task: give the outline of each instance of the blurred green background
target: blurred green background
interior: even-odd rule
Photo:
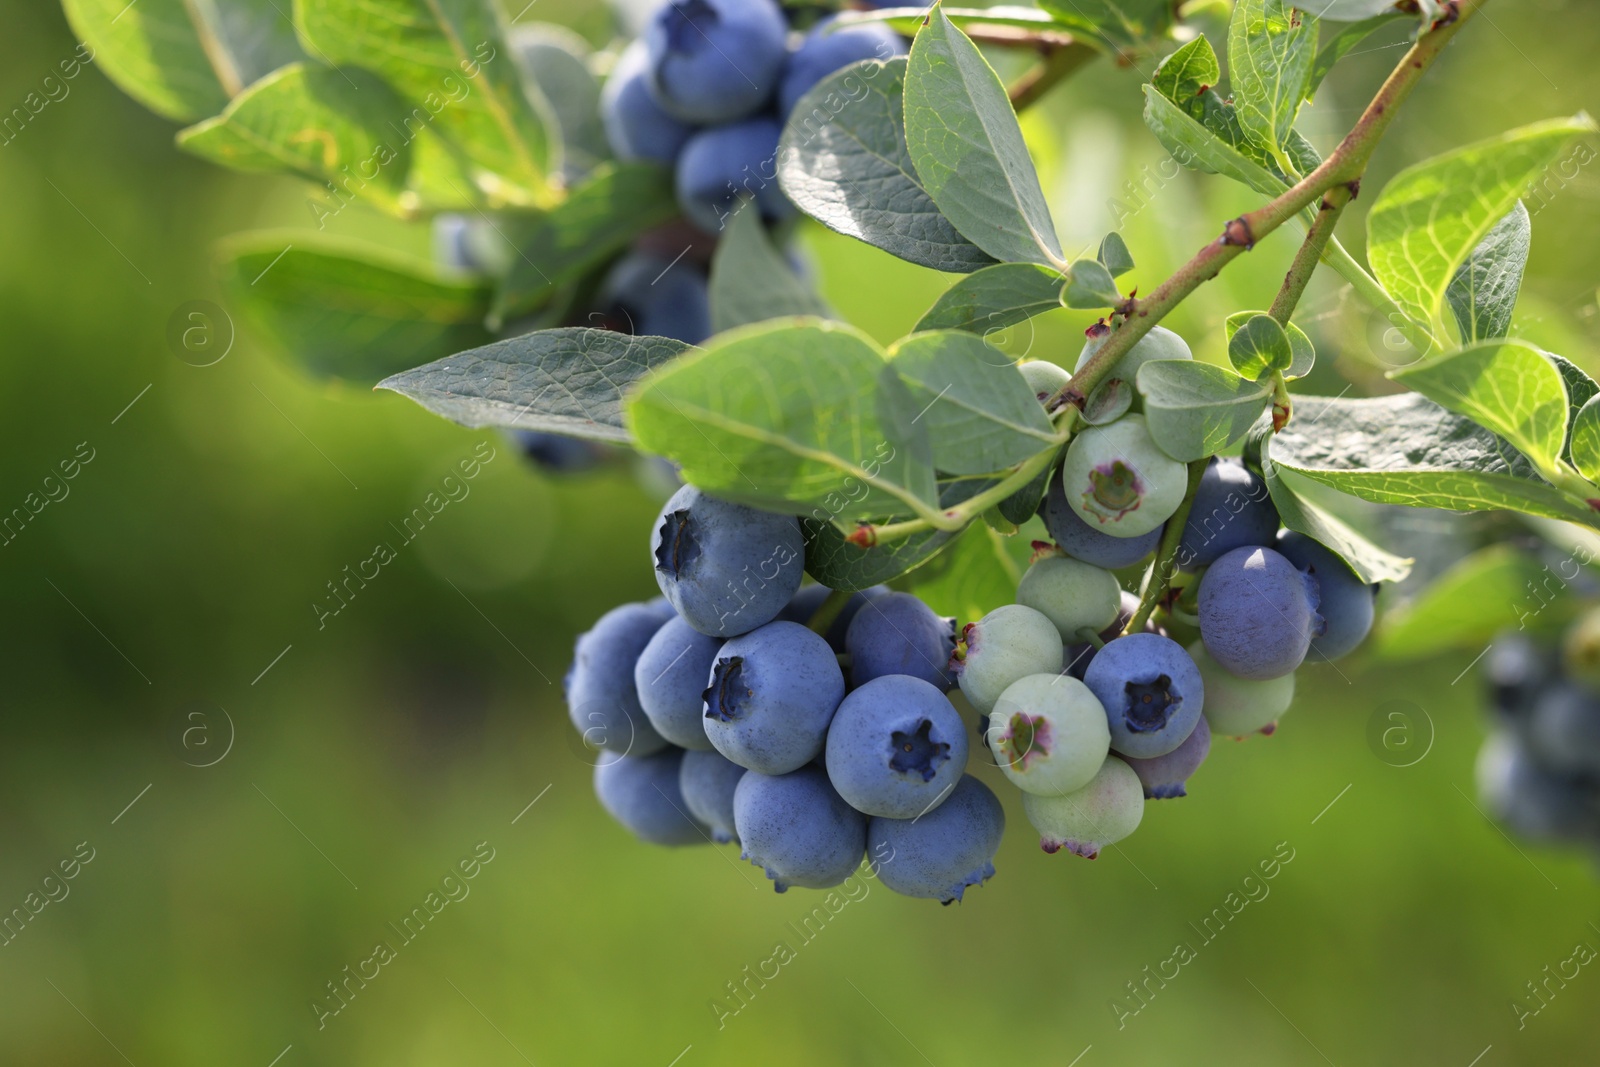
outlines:
[[[284,366],[242,322],[227,358],[202,369],[178,360],[165,340],[169,317],[186,300],[222,300],[209,271],[214,240],[244,227],[312,225],[300,186],[228,174],[175,151],[172,130],[88,69],[0,151],[1,513],[23,505],[74,452],[94,457],[1,551],[5,737],[0,749],[0,914],[66,890],[0,947],[0,1062],[24,1064],[637,1064],[1301,1063],[1559,1064],[1596,1061],[1600,969],[1588,965],[1520,1028],[1511,1002],[1585,944],[1600,948],[1600,895],[1591,858],[1510,841],[1475,810],[1471,763],[1484,732],[1480,674],[1467,653],[1417,667],[1352,659],[1303,671],[1298,702],[1274,737],[1219,743],[1185,801],[1153,803],[1138,834],[1094,863],[1040,853],[1011,792],[998,877],[952,908],[896,897],[873,882],[806,942],[792,930],[822,896],[774,893],[732,850],[647,848],[608,821],[592,798],[589,766],[571,740],[558,686],[575,635],[611,605],[654,593],[644,545],[655,499],[626,466],[583,480],[533,472],[493,434],[464,432],[393,395],[315,385]],[[1153,177],[1165,156],[1139,123],[1139,72],[1096,64],[1026,119],[1071,253],[1120,224],[1140,264],[1130,281],[1147,290],[1252,199],[1217,179]],[[1496,3],[1452,48],[1396,124],[1367,188],[1410,161],[1526,122],[1594,107],[1600,13],[1579,0]],[[1596,175],[1588,169],[1539,210],[1519,330],[1596,370]],[[803,232],[835,307],[885,341],[905,331],[949,280],[812,228]],[[311,606],[480,441],[498,450],[472,488],[322,629]],[[1323,361],[1311,390],[1382,389],[1383,331],[1339,286],[1319,278],[1307,308]],[[35,0],[8,7],[0,47],[0,106],[9,111],[76,45],[56,6]],[[1225,313],[1267,304],[1293,249],[1287,235],[1259,247],[1171,321],[1214,360]],[[356,965],[473,850],[494,859],[322,1029],[311,1002]],[[1381,36],[1337,72],[1308,118],[1325,149],[1401,52]],[[1071,363],[1087,318],[1061,311],[1008,338],[1012,350]],[[1393,767],[1368,742],[1369,721],[1391,700],[1415,705],[1414,766]],[[1293,856],[1209,944],[1194,929],[1266,860]],[[1182,941],[1198,954],[1120,1028],[1113,1007]],[[427,252],[428,237],[352,208],[329,229]],[[714,1006],[782,941],[796,957],[721,1023]],[[536,15],[604,34],[604,12],[578,0],[542,0]],[[43,882],[78,853],[75,879]]]

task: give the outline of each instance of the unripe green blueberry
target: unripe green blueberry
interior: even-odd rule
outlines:
[[[1259,732],[1271,733],[1278,719],[1290,708],[1295,692],[1294,673],[1263,681],[1247,680],[1230,673],[1208,655],[1202,642],[1196,640],[1187,649],[1200,671],[1205,691],[1204,716],[1214,733],[1240,738]]]
[[[1043,360],[1031,360],[1020,363],[1018,367],[1029,387],[1042,403],[1058,391],[1070,381],[1071,373],[1059,365]]]
[[[989,713],[1002,693],[1013,683],[1029,675],[1058,673],[1062,670],[1064,645],[1054,623],[1040,612],[1019,603],[998,608],[964,629],[965,651],[959,650],[951,665],[957,674],[959,686],[975,709],[983,714]]]
[[[1051,619],[1065,644],[1084,640],[1079,631],[1085,629],[1097,633],[1108,627],[1117,616],[1121,601],[1121,589],[1115,576],[1109,571],[1066,556],[1046,556],[1033,563],[1020,581],[1017,592],[1017,602],[1035,609]]]
[[[1129,415],[1107,426],[1087,428],[1078,434],[1067,449],[1062,474],[1065,497],[1072,510],[1094,529],[1111,536],[1136,537],[1156,529],[1175,513],[1186,495],[1187,467],[1160,450],[1150,435],[1143,415]]]
[[[1106,378],[1119,378],[1131,386],[1136,384],[1137,371],[1144,363],[1157,360],[1193,359],[1189,345],[1177,334],[1159,325],[1154,327],[1114,364]],[[1089,337],[1074,369],[1080,371],[1112,335],[1110,330],[1102,334]]]
[[[1092,780],[1109,753],[1110,735],[1104,707],[1082,681],[1057,673],[1031,675],[1015,682],[1002,693],[989,716],[985,740],[1004,774],[1023,792],[1059,797],[1082,788]]]
[[[1023,793],[1023,808],[1029,821],[1041,835],[1041,848],[1049,854],[1064,849],[1090,860],[1096,857],[1100,850],[1131,835],[1141,822],[1145,802],[1144,789],[1136,773],[1121,759],[1111,755],[1104,762],[1091,781],[1080,790],[1056,798]]]

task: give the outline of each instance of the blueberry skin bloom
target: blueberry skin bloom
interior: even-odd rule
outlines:
[[[771,223],[791,217],[796,210],[780,189],[776,176],[778,144],[781,130],[777,122],[764,116],[711,128],[695,133],[679,156],[675,175],[678,205],[689,221],[706,233],[716,236],[724,229],[743,198],[752,197],[764,221]]]
[[[1090,782],[1108,755],[1111,740],[1105,708],[1083,682],[1069,676],[1053,673],[1028,676],[1010,685],[1001,695],[988,718],[985,740],[1002,772],[1022,791],[1044,795],[1061,795],[1081,789]]]
[[[1131,836],[1141,822],[1145,802],[1142,785],[1136,773],[1122,760],[1113,756],[1106,759],[1090,783],[1078,791],[1060,797],[1022,793],[1024,811],[1030,823],[1039,831],[1041,849],[1052,854],[1064,849],[1087,859],[1095,859],[1102,848]]]
[[[1042,613],[1024,605],[1013,604],[1000,607],[964,629],[966,649],[959,659],[952,660],[962,692],[977,711],[985,715],[992,711],[1001,695],[1010,685],[1030,675],[1061,673],[1063,666],[1064,646],[1054,623]]]
[[[845,682],[835,654],[823,638],[797,623],[779,621],[728,641],[717,654],[704,695],[704,728],[714,748],[740,766],[769,775],[782,775],[800,768],[822,753],[829,724],[845,694]]]
[[[865,852],[867,817],[851,807],[834,790],[822,768],[806,767],[788,774],[773,776],[751,771],[743,776],[734,793],[735,824],[743,858],[762,867],[778,892],[785,892],[789,887],[826,888],[840,884],[856,870]]]
[[[772,0],[672,0],[656,10],[642,35],[648,53],[650,85],[661,107],[683,121],[702,124],[727,122],[754,113],[772,96],[785,61],[788,27],[780,6]]]
[[[737,841],[734,810],[734,796],[737,785],[748,771],[714,751],[689,751],[684,753],[681,765],[679,782],[686,809],[692,817],[710,828],[712,840],[720,844]]]
[[[673,744],[690,750],[710,750],[712,745],[704,730],[703,695],[715,658],[723,643],[720,639],[699,633],[680,617],[674,617],[658,630],[642,652],[634,668],[634,684],[644,713],[656,731]]]
[[[1046,498],[1042,516],[1051,537],[1066,554],[1085,563],[1110,570],[1131,566],[1150,555],[1157,548],[1165,527],[1164,523],[1139,536],[1121,537],[1102,532],[1081,519],[1067,501],[1060,473],[1051,482]]]
[[[1024,574],[1018,586],[1016,601],[1044,613],[1057,627],[1063,642],[1077,642],[1083,639],[1080,630],[1088,630],[1098,634],[1116,619],[1121,603],[1121,589],[1115,576],[1110,571],[1065,556],[1046,556],[1035,561]]]
[[[657,102],[648,84],[649,58],[643,40],[637,40],[623,51],[605,84],[600,99],[602,120],[608,144],[618,159],[625,162],[650,161],[672,164],[694,131],[694,127],[671,116]]]
[[[970,748],[961,717],[941,690],[921,679],[902,675],[885,675],[857,688],[840,704],[827,733],[824,762],[832,785],[850,805],[865,814],[892,819],[912,819],[936,809],[965,772]]]
[[[704,843],[710,840],[708,830],[691,817],[686,807],[680,785],[680,764],[684,754],[680,749],[670,748],[647,756],[630,755],[608,758],[595,767],[594,787],[602,806],[619,823],[647,843],[662,845],[683,845]]]
[[[1291,673],[1278,678],[1257,681],[1237,677],[1220,666],[1207,652],[1203,642],[1195,641],[1187,649],[1200,670],[1206,692],[1204,716],[1211,730],[1219,734],[1241,739],[1256,733],[1272,734],[1277,722],[1292,704],[1295,691],[1295,675]]]
[[[904,40],[884,23],[872,23],[829,32],[830,19],[816,25],[789,58],[779,84],[778,101],[780,116],[789,116],[805,93],[833,73],[855,62],[871,59],[886,60],[907,52]]]
[[[693,628],[711,636],[729,637],[746,633],[773,620],[793,596],[803,577],[803,539],[795,517],[765,512],[709,496],[687,484],[670,498],[659,515],[652,536],[651,551],[659,588],[678,612]]]
[[[1126,758],[1126,762],[1135,772],[1143,786],[1146,799],[1169,799],[1187,796],[1186,783],[1208,756],[1211,746],[1211,731],[1206,718],[1202,715],[1186,740],[1176,749],[1165,755],[1149,759]]]
[[[867,840],[871,855],[886,858],[874,861],[876,872],[883,884],[896,893],[917,898],[936,899],[945,904],[961,900],[967,887],[981,885],[996,872],[992,861],[1004,835],[1005,820],[1002,805],[989,788],[972,775],[962,775],[944,804],[914,820],[874,817],[868,825]]]
[[[1201,637],[1208,653],[1220,666],[1238,677],[1259,681],[1282,677],[1299,667],[1323,624],[1318,612],[1319,596],[1317,580],[1297,570],[1289,560],[1272,549],[1245,546],[1225,554],[1209,567],[1200,583],[1198,598]]]
[[[1179,747],[1195,728],[1204,708],[1205,691],[1201,673],[1192,658],[1174,641],[1156,634],[1138,633],[1115,639],[1098,651],[1086,671],[1084,682],[1105,708],[1111,735],[1111,749],[1120,754],[1144,760],[1164,755]]]
[[[846,652],[846,638],[849,626],[856,615],[867,602],[889,594],[889,587],[880,585],[853,593],[823,635],[837,653]],[[807,625],[832,591],[825,586],[813,584],[802,588],[778,615],[778,619]]]
[[[1265,482],[1238,459],[1215,456],[1199,482],[1180,544],[1177,559],[1183,568],[1207,566],[1229,551],[1246,546],[1272,546],[1277,536],[1280,522],[1277,510],[1270,498]]]
[[[642,709],[634,682],[634,666],[663,621],[660,610],[644,604],[626,604],[607,612],[575,644],[574,660],[563,682],[571,723],[582,735],[585,745],[613,752],[643,756],[663,748],[667,743],[654,728]]]
[[[925,681],[942,691],[948,691],[953,685],[948,669],[955,642],[955,619],[939,616],[914,594],[894,592],[872,599],[856,612],[846,633],[845,648],[851,658],[851,681],[858,687],[877,678],[893,675],[908,675]]]
[[[1141,537],[1162,526],[1178,508],[1186,494],[1188,478],[1186,465],[1166,455],[1153,441],[1143,415],[1128,415],[1109,425],[1089,427],[1075,436],[1065,455],[1062,471],[1063,491],[1069,505],[1082,521],[1100,532],[1121,537]]]
[[[1357,648],[1370,632],[1374,619],[1376,587],[1363,582],[1347,564],[1333,552],[1306,535],[1285,530],[1277,539],[1276,549],[1298,569],[1316,579],[1319,593],[1318,612],[1323,620],[1323,628],[1313,638],[1306,658],[1312,662],[1336,660]]]

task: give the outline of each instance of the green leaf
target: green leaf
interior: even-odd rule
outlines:
[[[1054,265],[1064,260],[1041,186],[1004,85],[971,40],[955,27],[942,10],[935,10],[928,24],[912,42],[904,89],[906,136],[911,158],[927,192],[958,231],[997,260]]]
[[[1096,309],[1113,307],[1122,301],[1122,297],[1109,270],[1097,260],[1080,259],[1069,268],[1065,287],[1061,291],[1060,301],[1068,308],[1081,309]]]
[[[1467,417],[1500,436],[1544,468],[1552,467],[1562,451],[1566,435],[1568,400],[1560,372],[1540,352],[1520,342],[1486,340],[1454,353],[1391,372],[1390,377],[1454,412]]]
[[[490,324],[497,325],[539,306],[557,288],[582,276],[621,252],[641,232],[675,217],[678,211],[670,171],[653,163],[608,164],[598,169],[558,207],[538,218],[524,235],[515,240],[520,252],[495,297]]]
[[[1007,26],[1027,30],[1043,30],[1063,25],[1058,18],[1038,8],[1014,5],[997,5],[989,8],[944,7],[945,14],[957,25]],[[928,5],[907,5],[869,10],[844,10],[820,28],[822,33],[829,34],[866,23],[885,23],[903,36],[912,37],[928,18]]]
[[[511,28],[511,46],[525,77],[531,79],[549,106],[560,135],[563,182],[570,183],[580,180],[611,156],[600,113],[600,84],[588,64],[590,49],[581,36],[563,26],[544,23],[521,23]]]
[[[1547,568],[1534,557],[1507,545],[1494,545],[1466,557],[1437,579],[1414,600],[1384,617],[1375,642],[1377,652],[1387,658],[1415,658],[1457,648],[1479,652],[1503,631],[1531,626],[1547,631],[1557,629],[1572,617],[1576,599],[1564,584],[1551,592],[1543,592],[1550,576]],[[1541,589],[1542,595],[1535,599],[1528,590]]]
[[[1556,366],[1562,377],[1568,395],[1568,416],[1567,420],[1568,448],[1562,458],[1570,460],[1571,443],[1578,411],[1600,392],[1600,386],[1586,373],[1566,358],[1550,353],[1544,353],[1545,357]]]
[[[1233,103],[1241,126],[1253,141],[1280,162],[1286,159],[1283,150],[1306,92],[1315,56],[1317,17],[1280,0],[1237,0],[1229,29],[1228,52]]]
[[[1596,130],[1594,120],[1581,113],[1574,118],[1545,121],[1437,157],[1402,171],[1383,190],[1368,215],[1368,255],[1376,277],[1410,315],[1422,322],[1435,322],[1439,317],[1446,288],[1470,253],[1511,209],[1530,182],[1555,161],[1575,137]]]
[[[1519,200],[1510,213],[1494,226],[1456,272],[1445,293],[1446,299],[1456,320],[1463,343],[1505,337],[1509,332],[1531,245],[1531,219],[1525,207]]]
[[[1058,272],[1032,264],[1010,263],[986,267],[960,279],[942,294],[916,325],[915,331],[958,329],[986,336],[1037,315],[1060,308],[1061,276]]]
[[[1054,15],[1058,22],[1082,36],[1087,43],[1098,43],[1100,47],[1117,54],[1133,50],[1159,37],[1171,26],[1176,5],[1167,0],[1042,0],[1041,6]]]
[[[1335,516],[1294,491],[1286,475],[1280,474],[1270,459],[1270,455],[1263,461],[1262,470],[1271,498],[1285,527],[1317,541],[1342,558],[1363,582],[1403,581],[1410,572],[1412,561],[1394,555],[1374,544]]]
[[[1103,239],[1097,252],[1096,259],[1106,268],[1113,278],[1118,277],[1134,269],[1136,264],[1124,240],[1118,232],[1111,232]]]
[[[316,376],[371,383],[397,371],[489,340],[482,323],[490,294],[482,284],[439,277],[429,265],[392,256],[381,250],[298,231],[238,235],[224,244],[222,274],[231,298],[244,307],[277,342],[296,365]]]
[[[403,215],[411,204],[402,199],[410,167],[410,147],[394,134],[408,109],[379,77],[358,69],[338,70],[295,62],[268,75],[234,98],[222,114],[179,132],[178,145],[209,160],[246,171],[284,171],[361,195],[388,212]]]
[[[924,518],[934,514],[935,488],[925,424],[914,421],[917,409],[877,344],[849,326],[815,320],[788,320],[744,328],[712,339],[708,346],[647,378],[628,404],[628,418],[642,448],[678,461],[686,480],[710,492],[759,507],[803,512],[820,507],[835,521],[915,514]]]
[[[1228,348],[1230,362],[1240,375],[1252,381],[1258,381],[1276,371],[1288,371],[1294,364],[1294,349],[1289,335],[1283,326],[1268,314],[1258,313],[1248,317],[1231,333]]]
[[[1224,368],[1192,360],[1158,360],[1145,363],[1137,371],[1137,387],[1144,400],[1148,427],[1157,445],[1170,457],[1187,462],[1215,455],[1245,435],[1270,400],[1272,384],[1251,382]]]
[[[231,96],[277,67],[302,58],[286,8],[267,0],[141,0],[136,6],[124,0],[62,0],[72,28],[96,63],[123,91],[158,114],[177,121],[192,122],[220,111]]]
[[[1575,417],[1572,424],[1570,454],[1573,465],[1583,476],[1591,481],[1600,481],[1600,397],[1593,397],[1584,404]]]
[[[1014,362],[975,334],[953,330],[915,334],[898,342],[890,349],[890,365],[909,389],[918,422],[924,426],[931,445],[933,464],[938,470],[953,474],[983,474],[1008,469],[1059,443],[1049,418]]]
[[[1208,173],[1222,174],[1265,195],[1276,196],[1288,186],[1255,160],[1248,157],[1162,94],[1152,85],[1143,88],[1146,102],[1144,117],[1146,124],[1181,165]]]
[[[410,398],[434,413],[470,428],[490,426],[546,431],[607,442],[625,443],[631,440],[621,412],[626,391],[651,371],[676,360],[690,347],[670,338],[636,336],[590,328],[562,328],[533,332],[455,354],[387,378],[377,386]]]
[[[1294,420],[1270,441],[1270,455],[1274,464],[1341,491],[1373,502],[1467,512],[1511,510],[1587,524],[1594,513],[1586,506],[1533,476],[1525,459],[1489,431],[1413,392],[1377,398],[1351,399],[1296,396]]]
[[[335,65],[359,65],[381,75],[413,106],[404,126],[408,131],[432,126],[469,159],[476,185],[484,192],[505,202],[544,207],[558,199],[548,178],[559,169],[560,140],[552,135],[556,119],[536,86],[526,84],[508,42],[504,17],[492,0],[296,0],[294,11],[302,40],[317,57]]]
[[[805,212],[830,229],[872,245],[909,262],[945,272],[967,273],[995,263],[995,259],[962,236],[940,211],[917,176],[906,141],[902,98],[908,59],[901,57],[886,61],[869,60],[850,65],[824,79],[801,99],[785,126],[778,155],[778,177],[784,192]]]
[[[720,239],[713,259],[710,278],[710,302],[713,331],[718,333],[740,326],[785,316],[808,315],[831,317],[829,311],[811,287],[799,278],[768,237],[758,210],[736,210]]]
[[[1307,98],[1313,96],[1322,82],[1338,62],[1375,31],[1392,22],[1409,18],[1406,14],[1396,11],[1382,13],[1358,22],[1343,24],[1321,47],[1313,64],[1306,91]]]
[[[801,515],[801,526],[805,544],[805,564],[807,573],[830,589],[857,591],[898,578],[927,562],[957,536],[957,532],[932,529],[886,544],[864,549],[849,543],[819,507],[822,518]]]
[[[1020,525],[1036,514],[1044,498],[1057,464],[1054,460],[1051,465],[1039,474],[1033,481],[1004,500],[997,507],[998,512],[1012,523]]]
[[[1152,84],[1163,96],[1177,104],[1193,117],[1200,118],[1198,99],[1203,92],[1217,86],[1223,78],[1216,53],[1205,35],[1199,35],[1162,61],[1158,66],[1152,78]]]
[[[1306,377],[1314,367],[1316,355],[1315,348],[1309,336],[1292,322],[1282,327],[1290,343],[1291,357],[1289,364],[1283,372],[1286,379],[1291,380]],[[1228,316],[1224,323],[1225,337],[1230,343],[1240,328],[1256,316],[1267,313],[1256,311],[1241,311]]]
[[[1003,536],[985,523],[973,523],[928,566],[917,572],[912,590],[938,615],[955,617],[959,623],[978,620],[997,607],[1015,602],[1017,586],[1026,567],[1027,556],[1031,549],[1024,538]]]

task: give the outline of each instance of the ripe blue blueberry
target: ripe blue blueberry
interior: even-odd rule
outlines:
[[[649,161],[672,164],[695,128],[671,116],[658,103],[648,85],[649,57],[643,40],[637,40],[621,54],[602,91],[601,114],[608,144],[616,157],[623,161]]]
[[[1142,818],[1145,800],[1143,786],[1134,771],[1122,759],[1112,756],[1105,760],[1090,783],[1078,791],[1062,796],[1045,796],[1023,792],[1023,807],[1028,820],[1040,834],[1041,849],[1052,854],[1063,849],[1088,859],[1096,859],[1101,849],[1124,839],[1136,830]]]
[[[863,605],[890,592],[887,586],[875,586],[853,593],[823,635],[837,653],[846,652],[846,637],[850,624]],[[807,625],[831,592],[826,586],[814,584],[801,588],[779,614],[778,619]]]
[[[1001,695],[1010,685],[1029,675],[1061,673],[1064,647],[1054,622],[1038,611],[1018,603],[998,608],[964,629],[965,649],[958,649],[951,663],[963,693],[976,710],[983,714],[991,713]]]
[[[1269,548],[1243,547],[1225,554],[1209,567],[1200,583],[1198,598],[1201,637],[1210,656],[1225,669],[1242,678],[1258,681],[1281,677],[1294,671],[1305,659],[1312,640],[1323,625],[1318,611],[1319,595],[1316,579],[1297,570],[1284,556]]]
[[[779,85],[778,98],[779,116],[789,116],[802,96],[829,75],[855,62],[870,59],[886,60],[906,52],[904,40],[884,23],[873,23],[830,31],[831,19],[819,23],[790,55]]]
[[[1162,756],[1147,759],[1127,758],[1126,761],[1135,772],[1143,786],[1146,799],[1167,799],[1187,796],[1186,782],[1206,759],[1211,747],[1211,731],[1206,718],[1202,716],[1187,739],[1176,749]],[[1208,692],[1207,702],[1209,707],[1210,696]]]
[[[1154,327],[1114,364],[1107,377],[1119,379],[1136,386],[1137,370],[1146,363],[1155,360],[1193,359],[1192,352],[1187,344],[1178,334],[1158,325]],[[1111,335],[1110,331],[1095,331],[1086,342],[1074,369],[1081,370],[1106,342]]]
[[[1117,638],[1099,649],[1086,671],[1084,682],[1105,708],[1111,735],[1111,748],[1120,754],[1144,760],[1167,754],[1181,745],[1195,728],[1207,700],[1201,672],[1186,651],[1174,641],[1156,634],[1139,633]]]
[[[1593,839],[1600,830],[1600,806],[1592,789],[1580,778],[1555,772],[1541,765],[1535,756],[1513,733],[1499,732],[1492,734],[1480,750],[1476,766],[1478,792],[1488,810],[1518,834],[1535,840],[1548,841],[1578,838]]]
[[[712,333],[707,279],[696,266],[684,262],[675,263],[668,257],[636,252],[623,257],[610,270],[601,285],[600,300],[606,308],[605,317],[617,330],[636,336],[664,336],[697,346]]]
[[[939,616],[913,594],[892,592],[872,599],[857,611],[846,632],[845,647],[851,658],[851,680],[856,687],[886,675],[906,675],[919,678],[945,692],[953,687],[948,668],[955,645],[955,619]]]
[[[690,750],[708,750],[713,747],[705,732],[703,694],[716,656],[723,644],[721,639],[701,634],[680,617],[674,617],[658,630],[643,650],[634,668],[634,683],[642,709],[656,731],[673,744]]]
[[[1534,702],[1529,727],[1530,748],[1543,764],[1555,773],[1600,775],[1600,702],[1590,690],[1570,681],[1563,681],[1546,688]]]
[[[1298,569],[1317,580],[1319,595],[1318,611],[1324,624],[1312,640],[1307,659],[1313,662],[1335,660],[1354,650],[1366,637],[1373,625],[1376,587],[1363,582],[1338,555],[1306,535],[1286,530],[1277,539],[1276,549]]]
[[[845,683],[837,658],[825,640],[800,624],[778,621],[725,642],[716,657],[704,695],[704,729],[714,748],[738,765],[770,775],[782,775],[803,766],[822,753],[829,724],[845,694]]]
[[[865,853],[867,818],[844,801],[833,788],[824,769],[810,765],[785,775],[771,776],[753,771],[744,775],[734,793],[735,830],[742,847],[742,857],[763,868],[779,893],[793,886],[824,889],[841,883],[856,870]]]
[[[1105,708],[1084,683],[1064,674],[1049,673],[1028,676],[1005,688],[988,717],[985,740],[1002,771],[1021,791],[1043,795],[1060,795],[1076,791],[1089,783],[1108,755],[1111,738]]]
[[[509,434],[525,458],[538,467],[552,473],[574,473],[592,468],[604,459],[606,452],[605,446],[593,441],[558,434],[527,430],[514,430]]]
[[[713,841],[720,844],[737,840],[734,811],[734,794],[739,781],[748,771],[714,751],[689,751],[684,753],[680,771],[680,786],[687,811],[695,819],[709,827]]]
[[[710,840],[709,831],[688,813],[680,785],[680,766],[684,753],[674,747],[648,755],[609,756],[595,767],[594,787],[602,806],[620,824],[646,842],[661,845],[683,845],[704,843]]]
[[[1187,488],[1187,467],[1163,453],[1151,438],[1143,415],[1128,415],[1107,426],[1092,426],[1080,432],[1068,447],[1062,469],[1063,492],[1071,509],[1091,528],[1113,536],[1135,538],[1161,527],[1184,500]]]
[[[687,484],[670,498],[659,515],[652,536],[651,551],[660,590],[690,625],[708,635],[727,637],[748,632],[773,620],[795,594],[803,577],[803,540],[795,517],[764,512],[710,496]]]
[[[1205,689],[1204,716],[1213,732],[1224,736],[1244,738],[1256,733],[1272,733],[1278,720],[1291,706],[1295,692],[1295,676],[1292,672],[1277,678],[1254,680],[1241,678],[1224,669],[1208,653],[1202,641],[1195,641],[1187,649],[1201,673]]]
[[[705,129],[693,135],[679,157],[676,170],[677,198],[685,217],[707,234],[719,234],[739,207],[741,198],[752,198],[764,221],[771,223],[790,218],[796,210],[781,191],[776,179],[778,141],[781,129],[776,121],[766,117],[755,118]]]
[[[507,272],[516,253],[514,246],[494,227],[483,220],[456,213],[441,213],[435,217],[433,225],[433,247],[435,262],[454,270],[498,275]]]
[[[1236,458],[1214,457],[1207,467],[1198,485],[1176,557],[1185,569],[1207,566],[1232,549],[1250,546],[1272,546],[1278,533],[1279,517],[1264,481]]]
[[[640,704],[634,681],[634,666],[663,621],[659,611],[647,605],[627,603],[603,615],[589,631],[577,638],[573,661],[563,683],[572,725],[580,732],[587,747],[642,756],[663,748],[667,743],[651,725]]]
[[[969,744],[961,718],[942,691],[922,679],[904,675],[884,675],[856,688],[841,702],[828,730],[824,762],[833,787],[853,807],[866,814],[894,819],[911,819],[937,808],[964,773],[969,756]]]
[[[962,775],[947,799],[937,808],[915,819],[873,818],[868,825],[867,842],[871,856],[884,858],[876,862],[877,877],[892,891],[912,897],[940,900],[944,904],[962,900],[965,888],[983,884],[996,871],[992,862],[1003,837],[1005,822],[1002,805],[989,788],[971,775]]]
[[[1086,523],[1070,505],[1065,494],[1062,478],[1059,473],[1052,481],[1044,504],[1043,517],[1050,536],[1065,553],[1081,561],[1110,570],[1131,566],[1149,556],[1158,546],[1166,524],[1161,524],[1141,535],[1132,537],[1114,536]]]
[[[1116,578],[1110,571],[1064,556],[1045,556],[1033,562],[1018,584],[1016,602],[1040,611],[1055,624],[1063,641],[1071,643],[1082,640],[1081,629],[1097,633],[1109,625],[1117,616],[1121,601],[1121,590]]]
[[[683,121],[695,123],[724,123],[759,110],[772,96],[785,60],[788,28],[783,12],[775,0],[670,0],[655,11],[643,35],[648,54],[650,85],[663,109]]]
[[[1138,596],[1124,589],[1120,594],[1120,605],[1115,619],[1097,634],[1102,642],[1108,642],[1120,636],[1138,610],[1140,601]],[[1093,643],[1084,641],[1067,645],[1065,652],[1065,673],[1080,680],[1084,677],[1097,649]],[[1153,622],[1146,622],[1146,632],[1160,632]]]

